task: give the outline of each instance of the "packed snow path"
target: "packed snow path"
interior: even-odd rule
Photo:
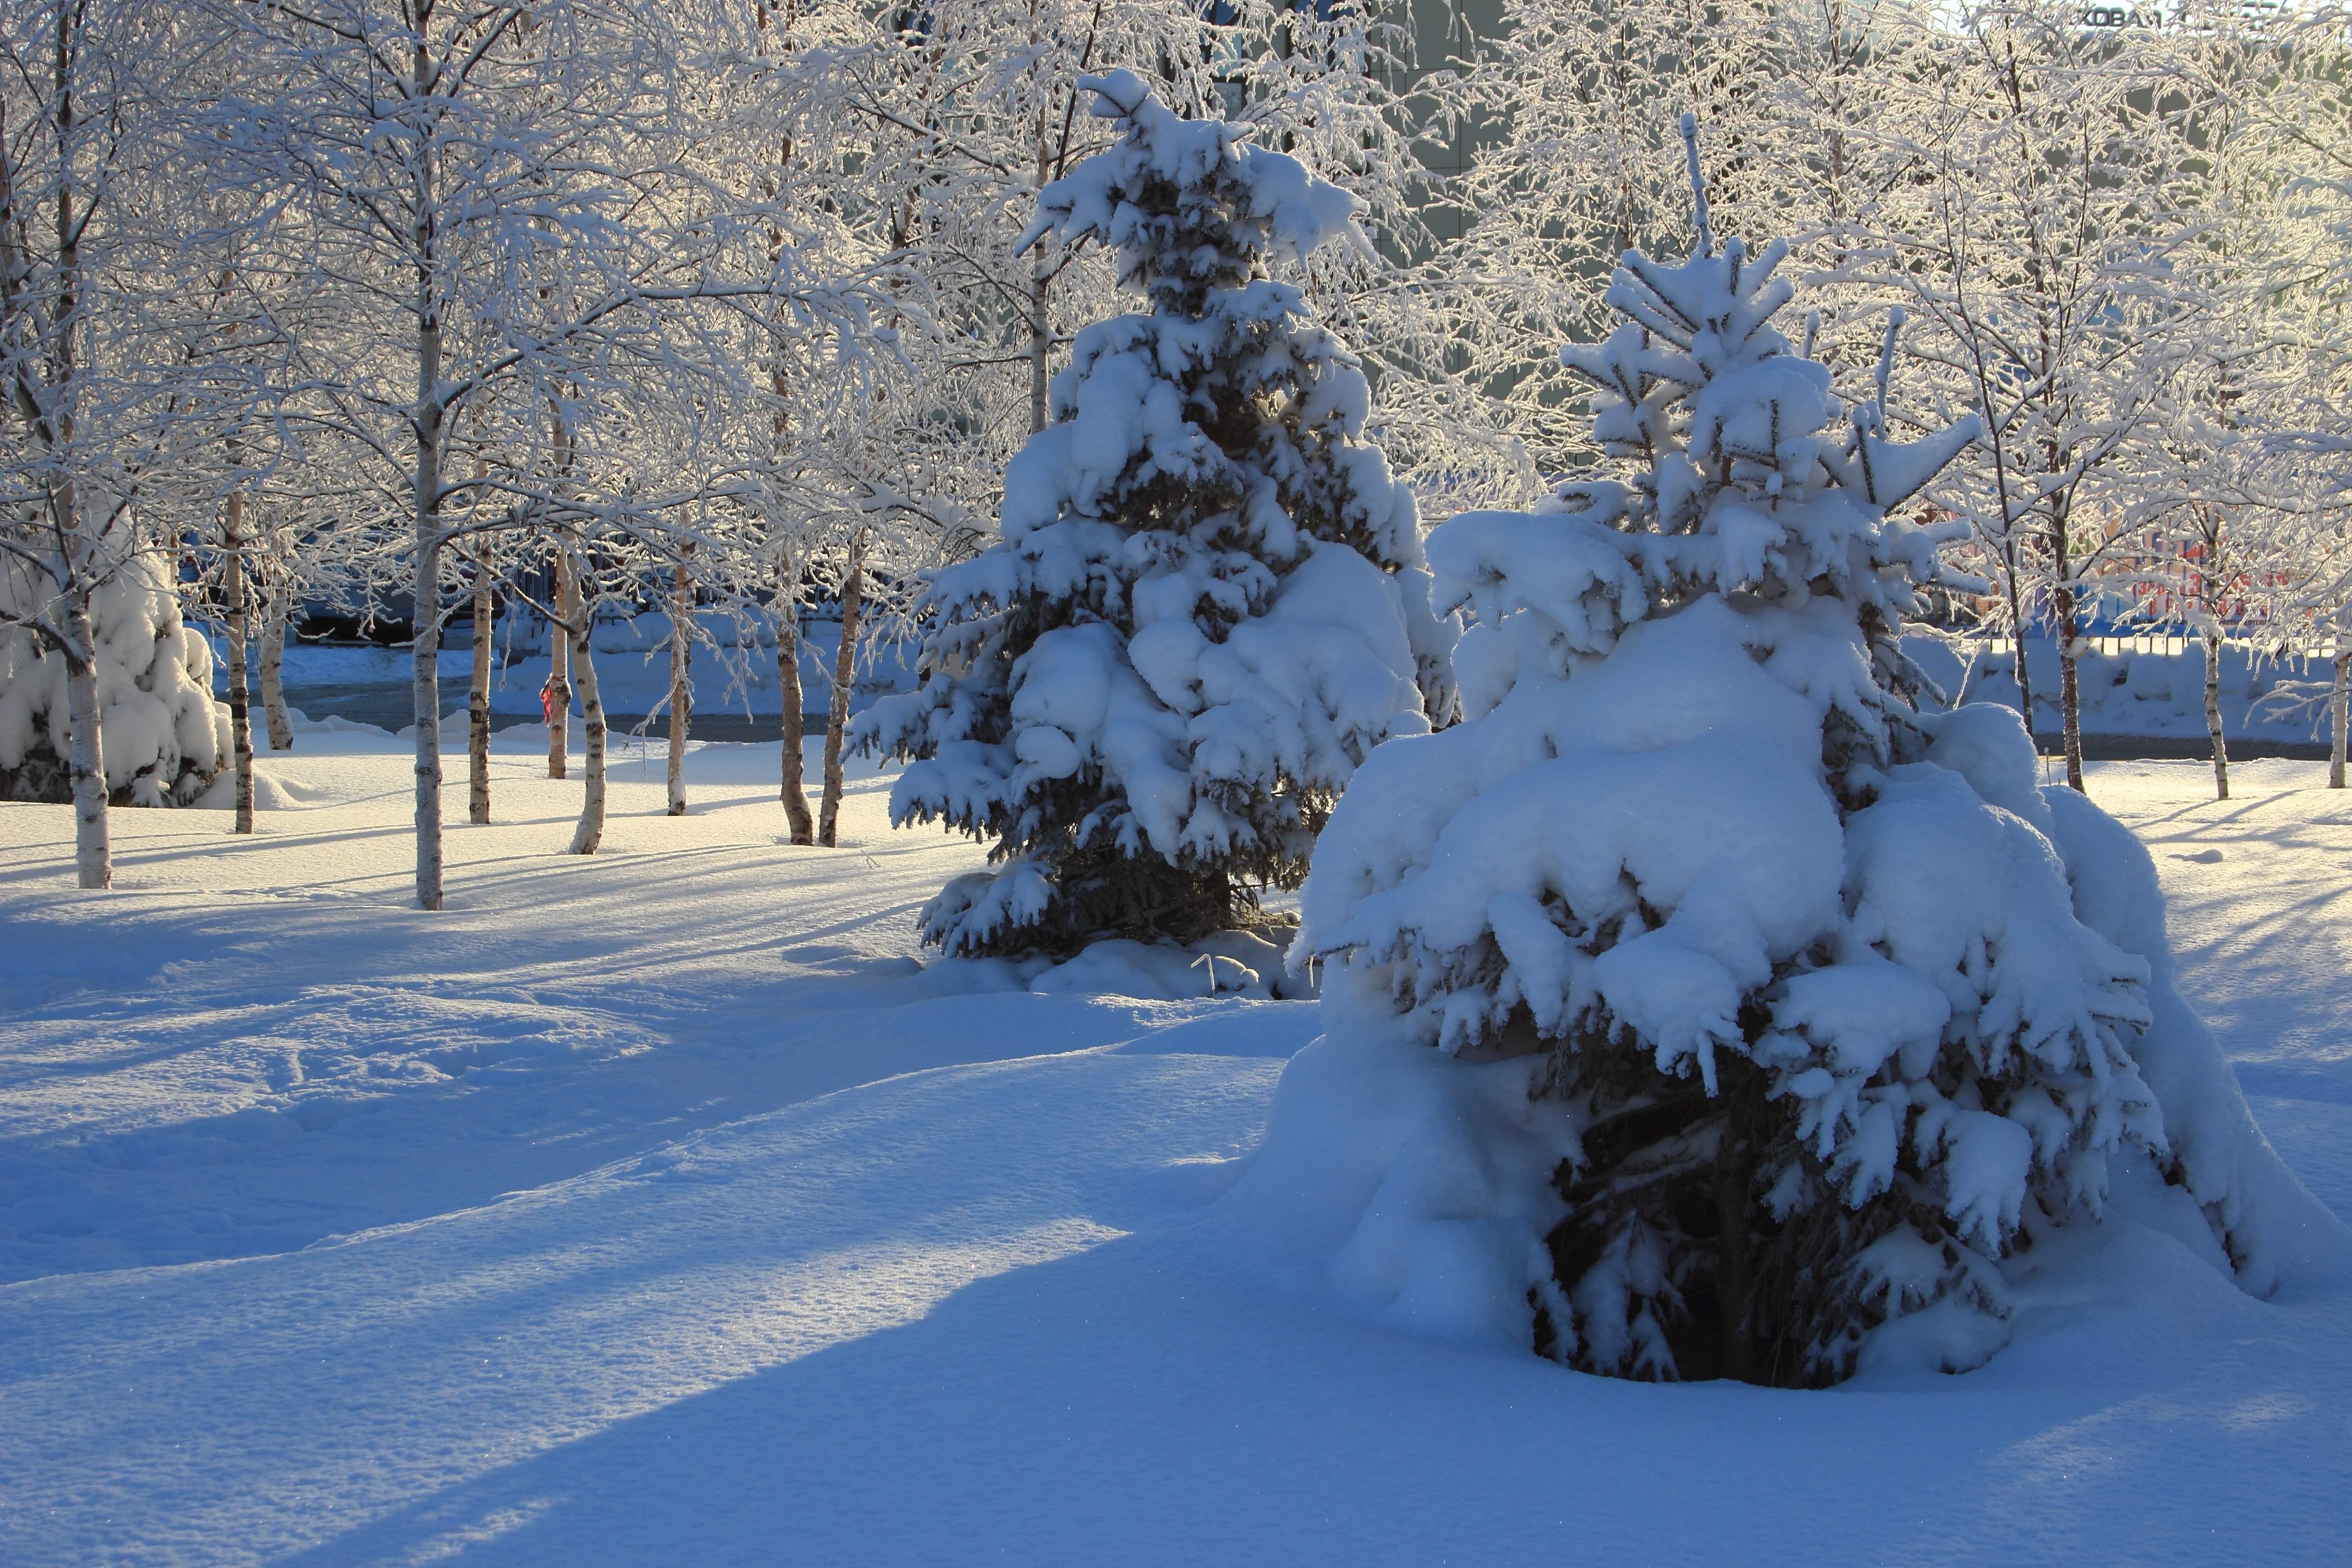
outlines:
[[[1316,1028],[1310,1004],[1031,996],[1003,965],[915,965],[913,910],[978,852],[931,833],[888,834],[879,780],[854,782],[840,851],[785,847],[772,745],[698,751],[691,816],[663,818],[660,763],[620,763],[604,854],[562,857],[580,785],[538,780],[526,739],[500,740],[493,828],[451,826],[449,910],[408,910],[408,760],[384,739],[312,733],[269,771],[259,837],[233,842],[225,812],[117,812],[117,891],[73,891],[66,808],[0,806],[0,1560],[45,1563],[1234,1562],[2333,1562],[2352,1494],[2352,1300],[2316,1287],[2266,1304],[2156,1253],[2178,1244],[2137,1226],[2090,1238],[2109,1287],[2091,1299],[2025,1299],[2015,1345],[1978,1373],[1808,1394],[1624,1384],[1374,1329],[1267,1289],[1231,1263],[1211,1207],[1255,1138],[1280,1065]],[[2093,793],[2143,833],[2167,879],[2184,989],[2221,1036],[2271,1137],[2315,1193],[2352,1216],[2352,805],[2308,763],[2243,763],[2226,805],[2189,763],[2095,766]]]

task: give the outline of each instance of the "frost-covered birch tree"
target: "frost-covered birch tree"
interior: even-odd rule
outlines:
[[[77,818],[76,861],[80,887],[110,886],[109,790],[121,786],[144,804],[186,798],[188,780],[208,778],[222,748],[213,718],[209,649],[184,627],[133,505],[157,477],[173,473],[184,410],[141,314],[143,295],[170,293],[144,209],[163,177],[174,128],[172,80],[205,54],[205,35],[170,9],[134,5],[96,6],[63,1],[12,7],[0,21],[0,367],[8,415],[0,430],[0,766],[23,788],[32,749],[61,753]]]
[[[2179,627],[2203,649],[2203,705],[2218,798],[2229,799],[2229,757],[2221,695],[2223,646],[2232,637],[2277,658],[2309,640],[2302,596],[2329,569],[2308,522],[2326,513],[2294,458],[2271,448],[2261,435],[2292,409],[2300,381],[2297,345],[2276,331],[2284,321],[2250,299],[2246,278],[2214,280],[2239,306],[2203,324],[2200,361],[2173,379],[2149,438],[2135,445],[2121,490],[2121,529],[2128,552],[2112,567],[2111,577],[2129,596],[2134,618],[2145,625]]]
[[[1520,505],[1541,491],[1538,475],[1556,475],[1591,452],[1581,387],[1551,356],[1528,347],[1591,331],[1607,318],[1600,296],[1621,253],[1684,232],[1689,205],[1683,150],[1660,106],[1696,110],[1708,128],[1710,184],[1717,206],[1737,220],[1757,179],[1785,150],[1756,145],[1769,85],[1771,12],[1763,5],[1696,5],[1682,0],[1510,0],[1492,37],[1466,38],[1454,69],[1428,87],[1434,131],[1472,143],[1469,171],[1437,190],[1434,200],[1460,216],[1460,233],[1426,268],[1425,283],[1461,342],[1462,371],[1499,431],[1522,449],[1521,471],[1478,487],[1470,501]]]
[[[1858,229],[1864,249],[1846,276],[1874,284],[1916,318],[1904,344],[1933,400],[1978,412],[1982,437],[1929,493],[1938,506],[1976,524],[1978,568],[1995,584],[1993,624],[2020,638],[2018,673],[2029,730],[2035,702],[2021,643],[2045,616],[2055,630],[2062,685],[2057,703],[2069,784],[2083,787],[2076,668],[2085,620],[2125,549],[2120,488],[2137,446],[2157,439],[2174,381],[2190,370],[2218,301],[2198,268],[2200,162],[2189,134],[2189,107],[2166,92],[2174,79],[2169,52],[2137,34],[2113,37],[2082,27],[2073,7],[2035,3],[1973,10],[1916,67],[1893,112],[1872,126],[1878,154],[1900,175]]]
[[[763,254],[730,193],[711,185],[680,153],[689,75],[677,29],[650,9],[571,5],[445,5],[438,0],[338,0],[322,7],[229,13],[278,90],[226,104],[218,119],[226,176],[296,195],[284,237],[337,291],[343,331],[306,344],[305,378],[287,394],[311,426],[347,442],[382,474],[381,493],[398,503],[414,620],[418,901],[429,910],[442,903],[438,645],[456,542],[483,530],[531,530],[572,574],[598,530],[637,536],[673,503],[650,500],[629,471],[654,424],[667,442],[712,406],[688,389],[724,381],[729,362],[705,342],[709,307],[754,321],[784,295],[806,316],[824,316],[834,296],[799,273],[795,254]],[[601,735],[592,716],[585,804],[574,847],[592,852],[601,833]],[[557,607],[579,679],[596,595],[582,590]],[[460,435],[485,464],[454,460]],[[854,331],[854,306],[835,313]]]
[[[2329,665],[2330,787],[2346,788],[2347,729],[2352,727],[2352,26],[2340,8],[2325,8],[2221,35],[2226,47],[2204,61],[2210,92],[2231,96],[2238,122],[2263,169],[2268,225],[2245,258],[2252,287],[2241,292],[2239,301],[2290,345],[2295,371],[2291,399],[2258,428],[2264,456],[2280,460],[2290,478],[2291,503],[2268,516],[2280,539],[2273,556],[2282,574],[2278,618],[2294,646]]]
[[[827,585],[841,629],[829,678],[820,792],[809,837],[829,847],[836,837],[847,711],[857,670],[874,639],[908,631],[910,592],[924,571],[967,551],[973,519],[994,510],[1006,461],[1045,419],[1045,390],[1054,358],[1067,348],[1073,321],[1108,309],[1108,270],[1096,260],[1057,245],[1015,249],[1034,192],[1106,142],[1098,124],[1082,113],[1077,79],[1098,58],[1158,60],[1177,75],[1196,108],[1213,83],[1202,62],[1202,18],[1170,0],[1121,7],[1062,0],[1030,0],[1016,7],[965,4],[835,13],[829,31],[838,111],[856,129],[854,164],[835,163],[836,208],[856,217],[867,243],[899,267],[893,304],[919,309],[925,330],[906,331],[899,309],[884,311],[909,359],[910,384],[877,387],[857,440],[833,444],[831,529],[803,528],[796,554],[805,574]]]
[[[1449,374],[1416,378],[1458,405],[1481,408],[1487,429],[1517,455],[1517,468],[1473,456],[1472,443],[1456,440],[1449,489],[1469,503],[1525,503],[1549,479],[1591,458],[1583,384],[1531,345],[1604,330],[1610,315],[1602,299],[1617,259],[1629,247],[1679,242],[1688,202],[1684,148],[1664,109],[1690,109],[1706,129],[1700,154],[1713,209],[1727,230],[1770,225],[1790,235],[1794,268],[1813,277],[1814,353],[1843,373],[1875,359],[1881,315],[1850,286],[1822,284],[1854,258],[1856,219],[1874,212],[1891,180],[1874,140],[1933,31],[1929,13],[1899,0],[1806,0],[1795,5],[1692,5],[1685,0],[1519,0],[1503,8],[1494,35],[1465,37],[1451,67],[1424,84],[1428,136],[1467,144],[1466,171],[1433,182],[1431,205],[1459,231],[1414,268],[1416,289],[1448,324],[1455,347]]]

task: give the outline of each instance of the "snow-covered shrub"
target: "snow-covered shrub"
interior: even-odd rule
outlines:
[[[1053,420],[1007,466],[998,540],[974,560],[940,572],[929,585],[922,689],[878,705],[856,729],[858,745],[911,759],[893,795],[894,821],[938,819],[991,843],[994,870],[957,879],[924,911],[924,939],[959,955],[1075,948],[1102,935],[1185,939],[1251,921],[1259,887],[1296,888],[1328,806],[1378,742],[1425,731],[1450,709],[1447,626],[1430,615],[1415,504],[1376,449],[1360,441],[1370,394],[1359,364],[1266,268],[1353,232],[1352,198],[1224,121],[1180,120],[1124,71],[1085,81],[1124,137],[1045,190],[1024,245],[1047,233],[1115,246],[1123,284],[1145,296],[1150,309],[1087,327],[1051,388]]]
[[[1625,321],[1603,345],[1562,353],[1596,387],[1596,431],[1622,472],[1568,483],[1537,513],[1467,512],[1430,534],[1439,605],[1472,603],[1477,622],[1457,650],[1466,721],[1370,756],[1320,836],[1292,964],[1326,960],[1325,1034],[1288,1071],[1247,1205],[1328,1210],[1276,1223],[1323,1236],[1340,1284],[1401,1319],[1500,1327],[1571,1366],[1616,1375],[1818,1384],[1840,1379],[1890,1320],[1937,1365],[1964,1370],[2006,1342],[2004,1258],[2042,1230],[2099,1215],[2117,1162],[2152,1162],[2186,1185],[2242,1263],[2276,1268],[2239,1175],[2252,1126],[2206,1038],[2181,1009],[2154,1047],[2150,957],[2162,954],[2160,906],[2144,851],[2084,799],[2045,800],[2031,744],[2012,711],[1982,704],[1943,712],[1896,641],[1948,535],[1887,515],[1975,435],[1969,419],[1908,446],[1887,439],[1884,392],[1851,409],[1770,323],[1790,298],[1778,243],[1753,256],[1737,242],[1670,268],[1628,252],[1607,297]]]
[[[211,698],[212,651],[199,630],[184,626],[176,595],[161,562],[142,554],[124,562],[91,595],[91,623],[99,650],[97,674],[105,778],[116,805],[184,805],[200,795],[230,752],[227,710]],[[0,799],[64,803],[70,800],[65,661],[20,626],[0,627]],[[47,575],[15,567],[0,573],[0,595],[12,614],[29,615],[38,608],[32,596],[47,588]]]

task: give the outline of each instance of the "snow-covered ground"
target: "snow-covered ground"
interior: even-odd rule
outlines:
[[[67,807],[0,805],[0,1562],[384,1563],[1508,1563],[2339,1562],[2352,1510],[2352,1291],[2309,1283],[2256,1302],[2147,1226],[2111,1226],[2095,1292],[2023,1297],[2012,1348],[1964,1378],[1866,1376],[1829,1394],[1632,1384],[1573,1375],[1528,1354],[1409,1338],[1284,1292],[1236,1259],[1214,1201],[1237,1178],[1284,1061],[1317,1027],[1311,1003],[1032,995],[1004,964],[916,963],[912,912],[976,847],[885,826],[886,781],[855,777],[837,851],[784,845],[773,746],[708,746],[692,756],[693,814],[663,817],[660,759],[620,762],[604,854],[562,857],[580,784],[548,783],[522,730],[493,758],[497,826],[449,828],[447,910],[409,909],[408,759],[384,737],[315,731],[271,759],[258,836],[233,840],[225,812],[117,811],[115,892],[72,889]],[[2238,767],[2235,801],[2217,805],[2200,763],[2094,764],[2093,795],[2142,832],[2164,874],[2187,994],[2216,1029],[2271,1139],[2316,1194],[2352,1218],[2352,805],[2308,762]]]

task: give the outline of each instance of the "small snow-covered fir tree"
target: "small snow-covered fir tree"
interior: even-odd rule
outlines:
[[[89,610],[105,784],[113,805],[184,805],[204,791],[229,757],[229,712],[211,696],[213,668],[210,646],[199,630],[184,625],[177,596],[155,557],[140,553],[119,564],[91,594]],[[12,563],[0,573],[0,799],[64,803],[72,799],[68,763],[70,752],[66,660],[9,619],[34,620],[53,588],[47,575]]]
[[[1562,353],[1594,386],[1596,430],[1620,477],[1579,477],[1537,513],[1465,513],[1429,537],[1439,604],[1476,610],[1457,656],[1465,721],[1381,749],[1332,814],[1303,897],[1304,928],[1291,956],[1327,959],[1325,1046],[1310,1048],[1287,1109],[1279,1096],[1268,1158],[1348,1141],[1285,1131],[1285,1117],[1318,1114],[1303,1096],[1360,1107],[1311,1052],[1417,1050],[1525,1068],[1503,1111],[1431,1117],[1451,1139],[1481,1117],[1514,1130],[1444,1159],[1398,1160],[1340,1254],[1341,1273],[1399,1310],[1427,1314],[1443,1275],[1485,1279],[1538,1349],[1580,1369],[1656,1379],[1727,1376],[1787,1385],[1833,1382],[1850,1372],[1871,1331],[1902,1318],[1935,1361],[1964,1370],[2005,1342],[2001,1259],[2023,1230],[2098,1213],[2116,1159],[2175,1161],[2158,1099],[2135,1052],[2150,1019],[2148,946],[2126,952],[2122,926],[2148,918],[2144,908],[2093,930],[2086,885],[2069,885],[2084,844],[2113,858],[2112,824],[2081,799],[2046,800],[2012,714],[1990,706],[1943,711],[1896,641],[1918,589],[1944,578],[1938,551],[1951,533],[1888,515],[1977,434],[1972,418],[1904,446],[1888,439],[1885,368],[1875,395],[1850,408],[1772,322],[1792,297],[1776,270],[1785,248],[1752,251],[1708,235],[1702,191],[1697,253],[1678,267],[1628,251],[1607,293],[1622,323],[1603,344]],[[1463,1263],[1465,1237],[1501,1235],[1489,1264]],[[1489,1213],[1510,1222],[1490,1233],[1464,1227]]]
[[[1353,199],[1227,122],[1180,119],[1122,70],[1085,80],[1098,115],[1121,121],[1122,140],[1045,188],[1024,239],[1099,240],[1117,248],[1122,284],[1145,295],[1150,309],[1085,328],[1052,388],[1052,420],[1007,467],[998,542],[929,584],[922,689],[874,709],[858,728],[858,744],[911,759],[893,795],[894,821],[938,819],[991,843],[994,869],[953,880],[923,913],[923,937],[953,955],[1073,949],[1102,935],[1179,939],[1253,921],[1258,889],[1297,887],[1330,804],[1377,743],[1425,731],[1451,708],[1446,628],[1430,615],[1415,504],[1376,450],[1360,441],[1370,395],[1359,364],[1267,268],[1352,232]]]

